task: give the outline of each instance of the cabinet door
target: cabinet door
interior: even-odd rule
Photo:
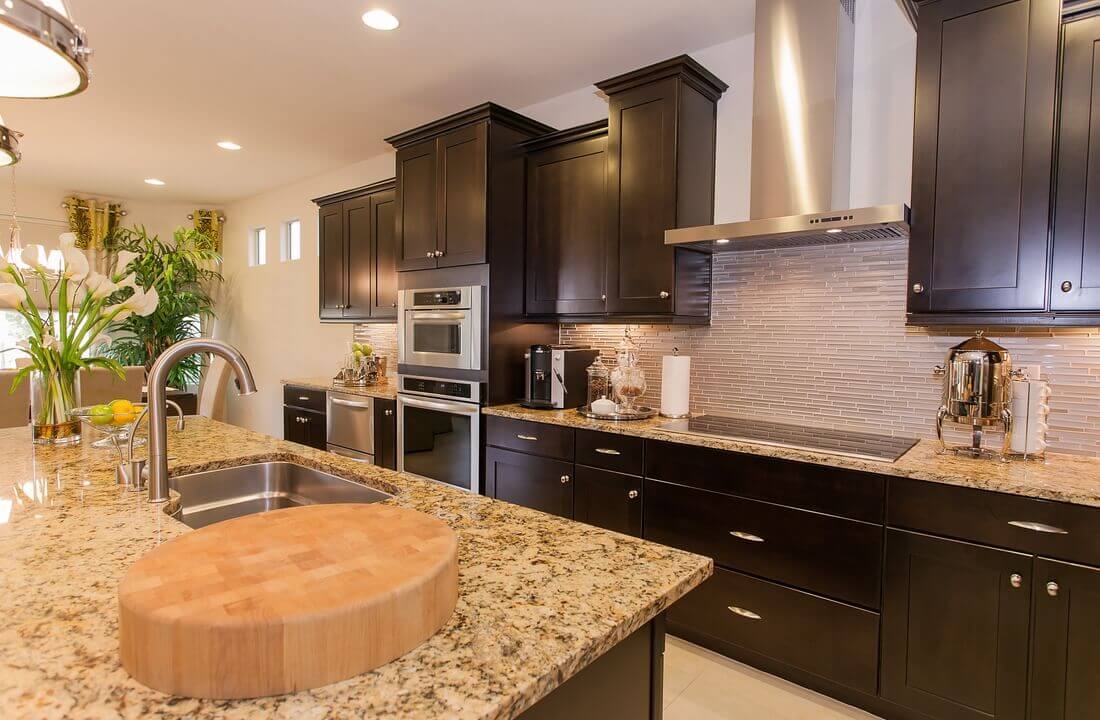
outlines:
[[[1100,39],[1100,16],[1094,15],[1067,23],[1064,29],[1063,65],[1059,133],[1059,150],[1051,291],[1051,308],[1057,310],[1100,310],[1100,169],[1100,56],[1094,50]]]
[[[347,287],[346,300],[342,315],[347,320],[369,319],[372,296],[372,268],[371,255],[372,231],[371,196],[364,196],[342,202],[346,258],[345,270]]]
[[[343,212],[340,202],[319,208],[319,237],[320,249],[319,272],[319,314],[321,319],[341,319],[346,297],[346,285]]]
[[[319,449],[326,449],[326,438],[325,415],[284,405],[284,439]]]
[[[395,318],[397,303],[397,256],[398,252],[395,230],[395,191],[384,191],[371,195],[372,241],[372,272],[370,316],[374,319]]]
[[[373,402],[374,408],[374,451],[375,465],[391,469],[396,469],[396,401],[382,398],[375,398]]]
[[[402,271],[423,269],[436,267],[435,252],[437,248],[438,208],[437,158],[436,140],[432,139],[400,149],[396,155],[395,229],[398,251],[398,269]]]
[[[607,264],[607,311],[611,313],[671,313],[673,308],[675,265],[673,248],[664,244],[664,230],[676,227],[676,80],[670,79],[614,94],[609,101],[608,172],[609,182]]]
[[[291,442],[295,442],[303,444],[306,437],[305,428],[303,427],[301,418],[303,415],[302,411],[296,409],[288,406],[284,406],[284,439]]]
[[[913,173],[913,220],[910,243],[908,308],[910,312],[1044,310],[1048,273],[1048,232],[1060,10],[1061,0],[961,0],[924,4],[919,14]]]
[[[884,698],[942,720],[991,720],[1022,719],[1026,716],[1029,626],[1033,556],[1028,555],[891,529],[887,536],[882,632],[881,685]]]
[[[625,534],[642,537],[642,478],[634,476],[577,465],[575,469],[574,508],[574,519],[586,523]]]
[[[573,517],[573,463],[489,447],[486,451],[486,492],[490,497],[568,518]]]
[[[1097,679],[1100,668],[1100,569],[1042,559],[1036,561],[1035,576],[1034,639],[1031,676],[1031,707],[1030,720],[1066,720],[1094,717],[1100,707],[1100,684]]]
[[[486,219],[487,201],[486,186],[487,138],[487,123],[478,124],[452,132],[439,138],[440,207],[438,236],[436,248],[443,253],[438,260],[438,267],[446,267],[484,263],[486,256]]]
[[[306,420],[303,424],[305,431],[305,438],[302,442],[310,447],[322,450],[326,449],[327,445],[326,441],[327,437],[326,414],[308,412],[302,414]]]
[[[597,137],[533,153],[527,160],[527,269],[526,312],[530,314],[603,314],[605,307],[605,276],[607,211],[606,198],[607,174],[606,137]]]

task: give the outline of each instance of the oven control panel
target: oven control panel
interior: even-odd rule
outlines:
[[[401,376],[400,381],[400,391],[475,402],[480,402],[479,384],[474,382],[457,381],[409,376]]]
[[[414,291],[412,294],[412,305],[415,307],[455,307],[463,305],[462,291],[458,289],[452,290]]]

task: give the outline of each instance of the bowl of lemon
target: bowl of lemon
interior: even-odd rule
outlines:
[[[123,399],[116,399],[109,403],[75,408],[70,413],[71,417],[79,419],[86,425],[104,437],[93,443],[93,447],[110,447],[119,448],[122,443],[128,442],[146,407],[145,403],[136,403]],[[135,438],[134,446],[144,445],[144,439]]]

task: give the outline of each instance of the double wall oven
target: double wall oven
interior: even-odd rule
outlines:
[[[461,370],[482,370],[482,299],[483,289],[480,285],[462,287],[402,290],[399,296],[399,309],[398,364]]]

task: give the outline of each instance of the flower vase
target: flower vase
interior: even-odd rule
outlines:
[[[70,411],[80,406],[80,382],[77,368],[67,370],[55,370],[51,371],[35,370],[30,373],[30,381],[32,440],[36,444],[58,445],[79,442],[81,437],[80,420],[70,417]]]

